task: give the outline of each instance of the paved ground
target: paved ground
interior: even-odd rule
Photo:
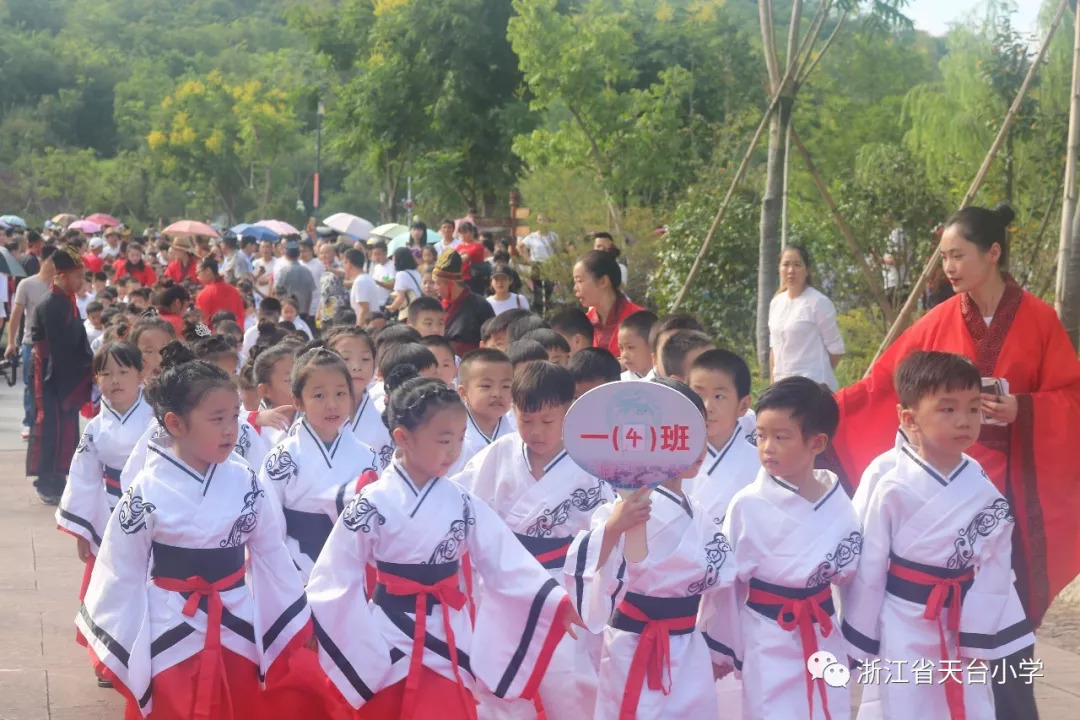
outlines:
[[[23,474],[25,446],[18,437],[21,414],[21,385],[11,389],[0,379],[0,583],[0,606],[5,612],[0,624],[0,720],[119,720],[123,714],[118,693],[97,688],[85,649],[75,644],[73,618],[77,608],[76,595],[83,567],[76,557],[74,540],[56,530],[52,509],[40,504]],[[1045,678],[1036,686],[1042,720],[1072,720],[1080,715],[1080,604],[1060,602],[1052,610],[1036,653],[1045,665]]]

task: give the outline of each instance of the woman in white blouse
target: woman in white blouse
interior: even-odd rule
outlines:
[[[396,250],[393,256],[393,266],[395,270],[393,301],[387,308],[388,313],[398,313],[398,319],[404,322],[407,318],[408,308],[411,302],[422,295],[422,279],[418,271],[416,260],[409,249],[404,247]]]
[[[771,301],[769,314],[771,378],[773,382],[791,376],[803,376],[824,384],[836,391],[837,385],[834,368],[845,351],[837,323],[835,306],[827,297],[811,286],[810,260],[807,251],[803,247],[789,245],[782,251],[780,266],[781,290]]]

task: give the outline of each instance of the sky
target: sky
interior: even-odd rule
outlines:
[[[947,30],[950,23],[961,21],[974,10],[985,7],[985,0],[911,0],[903,12],[912,19],[916,27],[936,35],[943,35]],[[1013,0],[1018,11],[1015,20],[1015,27],[1022,32],[1034,32],[1037,28],[1037,17],[1043,0]]]

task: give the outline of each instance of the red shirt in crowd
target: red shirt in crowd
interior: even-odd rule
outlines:
[[[83,263],[86,270],[93,273],[101,272],[104,268],[104,260],[100,255],[96,255],[92,253],[87,253],[82,256]]]
[[[185,328],[185,322],[181,316],[163,312],[159,309],[159,316],[174,326],[178,338],[182,338]]]
[[[615,304],[604,323],[600,322],[599,315],[595,307],[589,309],[587,315],[594,328],[594,347],[608,349],[615,357],[619,357],[618,338],[618,330],[623,320],[633,313],[645,309],[632,302],[623,294],[618,293]]]
[[[180,284],[186,280],[197,282],[197,268],[198,262],[196,258],[192,257],[186,269],[181,265],[179,261],[174,260],[169,264],[164,272],[165,276],[173,280],[176,284]]]
[[[196,297],[195,304],[198,309],[202,311],[206,323],[209,324],[214,314],[221,310],[232,312],[241,324],[245,315],[245,310],[243,300],[238,290],[223,280],[217,280],[205,286]]]
[[[484,259],[485,248],[482,243],[478,242],[463,244],[459,245],[456,249],[459,255],[463,258],[462,279],[467,281],[471,279],[471,265],[483,263]]]
[[[142,286],[147,287],[152,287],[157,281],[157,276],[148,262],[144,260],[142,269],[128,268],[126,259],[120,259],[114,265],[117,279],[126,275],[130,275],[133,278],[139,281]]]

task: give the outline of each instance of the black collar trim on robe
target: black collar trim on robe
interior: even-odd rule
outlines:
[[[947,478],[942,475],[914,452],[910,446],[906,445],[901,449],[907,456],[917,464],[940,484],[946,486],[958,477],[968,465],[970,461],[966,458],[961,461],[955,469],[951,472]]]
[[[103,396],[101,400],[101,405],[111,413],[121,424],[125,424],[126,422],[134,413],[143,402],[143,398],[142,391],[140,390],[135,401],[125,414],[122,416],[113,408],[108,403]]]
[[[180,470],[200,483],[203,487],[204,497],[217,468],[217,464],[211,464],[205,476],[201,476],[192,468],[182,461],[152,444],[148,444],[148,450],[157,454]]]
[[[567,456],[567,452],[564,448],[559,454],[544,466],[542,476],[547,474],[550,470]],[[522,440],[522,453],[526,466],[530,473],[532,473],[532,468],[528,458],[528,447]]]
[[[716,468],[726,455],[736,440],[741,434],[742,430],[741,426],[737,422],[733,432],[732,436],[720,451],[716,451],[711,444],[707,444],[708,452],[717,457],[707,471],[707,475],[711,475]]]
[[[770,474],[769,477],[777,484],[781,487],[787,490],[796,494],[799,492],[798,488],[777,477]]]
[[[692,518],[693,516],[693,512],[687,500],[679,497],[673,492],[662,486],[657,486],[654,490],[663,496],[676,503]]]
[[[305,418],[301,422],[303,427],[308,433],[319,449],[326,464],[329,469],[333,468],[332,461],[341,443],[342,437],[340,430],[328,450],[323,442],[314,431]]]
[[[499,432],[504,419],[504,417],[500,417],[496,424],[494,431],[489,437],[479,426],[468,409],[467,410],[467,416],[469,421],[473,426],[479,435],[484,439],[486,444],[489,445],[495,441],[499,436]]]
[[[820,508],[828,501],[841,485],[838,478],[833,484],[833,485],[825,494],[814,506],[814,511]]]

